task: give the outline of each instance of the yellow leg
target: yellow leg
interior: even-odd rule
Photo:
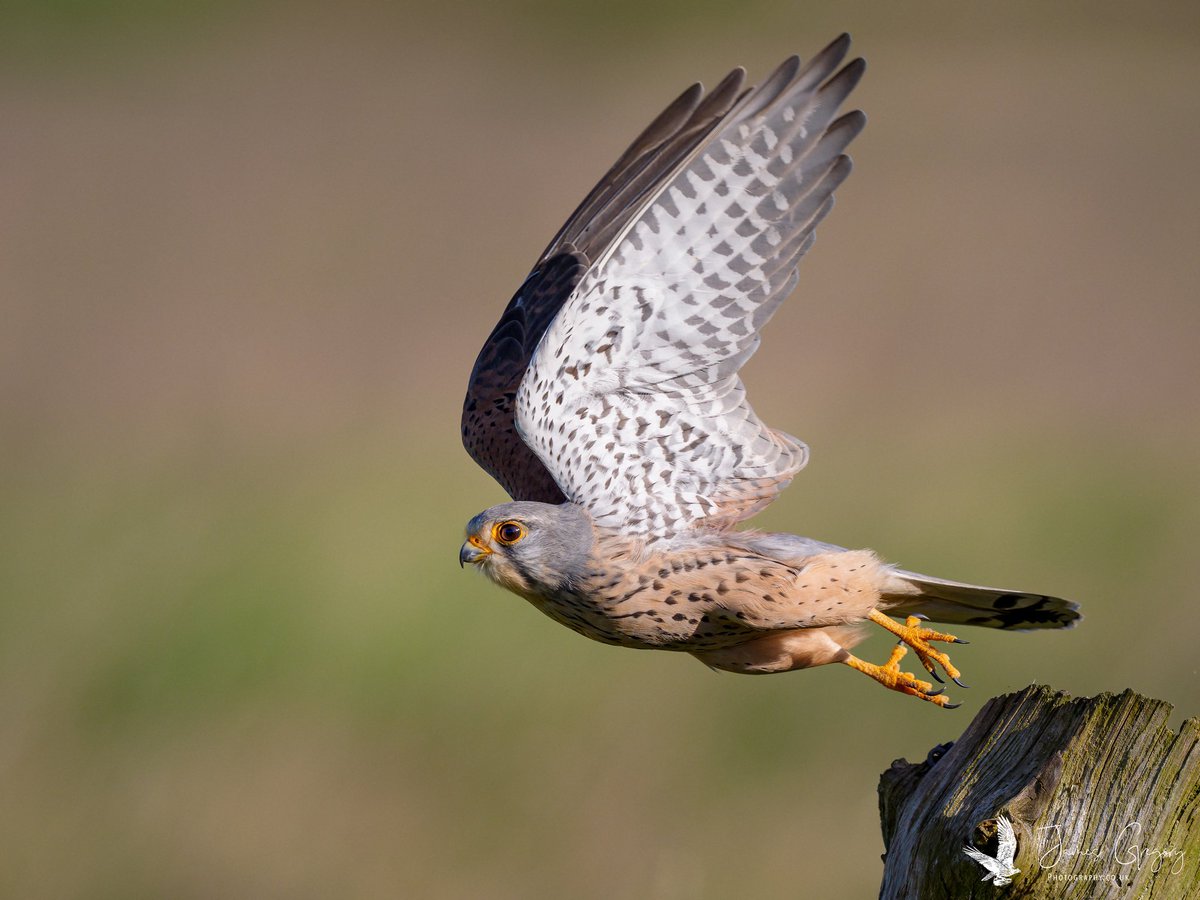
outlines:
[[[872,610],[867,617],[897,636],[901,642],[912,648],[929,674],[937,681],[943,680],[937,675],[935,664],[941,665],[953,681],[961,687],[967,687],[958,677],[962,674],[950,661],[948,655],[933,648],[929,642],[934,641],[965,644],[968,643],[951,634],[940,632],[921,626],[921,619],[916,616],[908,616],[903,626],[877,610]]]
[[[908,648],[903,644],[898,644],[893,650],[888,661],[882,666],[868,663],[849,654],[843,662],[858,671],[862,672],[890,689],[927,700],[943,708],[956,708],[959,704],[950,704],[939,688],[934,692],[932,683],[919,680],[912,673],[901,672],[899,662],[906,654]]]

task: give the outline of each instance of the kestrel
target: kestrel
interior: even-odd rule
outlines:
[[[921,625],[921,619],[1015,630],[1069,627],[1079,618],[1076,605],[1055,597],[958,583],[900,570],[866,550],[852,550],[792,534],[733,529],[774,500],[804,465],[809,451],[798,439],[767,427],[751,410],[738,372],[760,343],[759,332],[797,282],[797,267],[852,166],[844,151],[866,122],[860,110],[834,116],[865,71],[861,58],[842,65],[850,44],[844,34],[809,61],[790,57],[759,86],[747,89],[739,67],[709,93],[692,85],[647,127],[578,207],[550,243],[488,337],[471,374],[462,420],[464,447],[515,501],[490,508],[470,520],[459,557],[565,626],[595,640],[620,646],[688,652],[714,669],[760,675],[841,662],[893,689],[948,707],[947,695],[899,666],[909,647],[935,681],[939,665],[959,685],[959,672],[932,642],[967,642]],[[884,665],[870,664],[850,654],[869,620],[895,634],[900,641]]]

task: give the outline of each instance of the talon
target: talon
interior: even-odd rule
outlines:
[[[943,633],[921,625],[922,621],[927,621],[928,617],[922,614],[909,615],[902,625],[877,610],[872,610],[867,617],[898,637],[900,643],[912,648],[925,669],[936,682],[944,683],[944,679],[937,674],[936,667],[940,666],[952,680],[961,685],[959,679],[960,671],[951,663],[947,654],[933,648],[930,642],[968,643],[951,634]]]
[[[941,704],[941,708],[948,710],[956,709],[962,706],[961,702],[950,704],[952,703]]]
[[[967,689],[970,686],[963,682],[957,677],[952,676],[952,680],[960,687]]]
[[[934,690],[932,684],[918,679],[914,674],[900,671],[900,660],[908,653],[908,647],[902,643],[894,647],[887,662],[882,665],[870,664],[849,654],[843,662],[853,668],[862,672],[890,689],[917,697],[943,707],[948,699],[943,695],[944,687]]]

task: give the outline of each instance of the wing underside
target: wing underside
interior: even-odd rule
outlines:
[[[687,159],[729,111],[743,91],[744,72],[737,68],[707,95],[698,83],[685,91],[641,133],[571,215],[543,253],[532,273],[514,296],[480,352],[469,381],[461,423],[464,446],[479,465],[491,474],[514,499],[559,503],[565,499],[553,476],[519,435],[515,425],[515,395],[536,348],[549,325],[578,284],[583,273],[643,205],[646,198]]]
[[[592,263],[543,336],[517,392],[517,428],[569,500],[585,505],[599,522],[657,539],[691,526],[726,528],[768,504],[806,462],[806,448],[796,439],[766,427],[749,406],[738,371],[758,346],[760,330],[795,285],[799,260],[813,242],[816,226],[832,207],[832,194],[851,169],[844,150],[866,122],[860,112],[833,118],[863,72],[861,59],[839,68],[849,46],[844,36],[804,65],[790,58],[759,87],[742,95],[720,123],[643,201],[638,213],[627,217]]]

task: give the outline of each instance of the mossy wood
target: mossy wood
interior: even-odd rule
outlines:
[[[1177,734],[1167,728],[1172,705],[1130,692],[1075,699],[1040,685],[990,700],[956,743],[936,747],[922,764],[898,759],[879,781],[881,823],[886,853],[880,900],[911,900],[931,898],[1069,898],[1073,900],[1156,900],[1200,898],[1200,720],[1186,719]],[[997,819],[1003,815],[1012,822],[1017,842],[1012,882],[998,886],[983,879],[988,870],[962,852],[968,842],[990,857],[998,856]]]

